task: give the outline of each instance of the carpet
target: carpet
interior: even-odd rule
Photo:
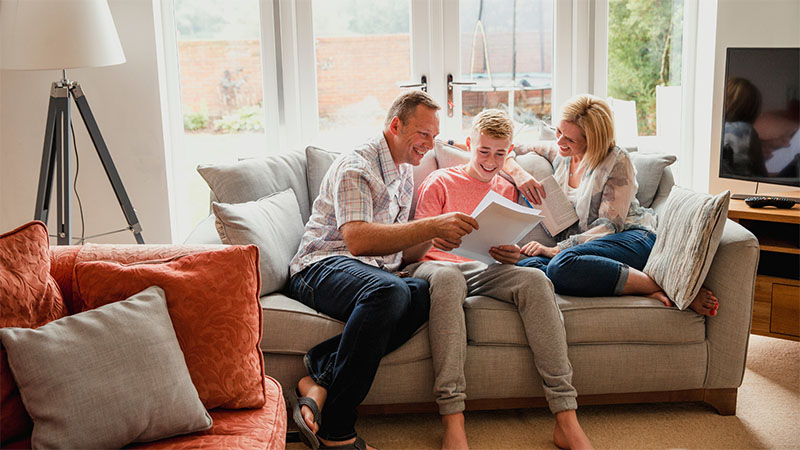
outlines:
[[[599,449],[800,449],[800,342],[751,335],[744,381],[739,391],[736,416],[720,416],[711,407],[697,403],[667,403],[599,406],[585,406],[578,409],[579,420],[594,446]],[[465,413],[468,437],[471,449],[555,449],[552,439],[554,419],[547,409],[536,409],[493,411],[473,411]],[[441,444],[441,423],[437,414],[409,414],[405,415],[362,416],[356,427],[367,442],[381,449],[439,449]],[[306,448],[302,443],[290,443],[286,449]]]

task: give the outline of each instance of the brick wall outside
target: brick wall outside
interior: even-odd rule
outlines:
[[[316,39],[319,114],[321,118],[334,118],[339,114],[348,114],[347,109],[340,111],[341,106],[358,104],[384,111],[399,91],[397,83],[410,81],[410,44],[408,35],[393,34],[350,37],[324,37]],[[259,42],[255,40],[223,41],[199,40],[179,42],[180,72],[184,114],[203,111],[213,119],[240,107],[262,103],[261,68]],[[538,32],[517,32],[517,73],[532,72],[550,72],[552,67],[552,52],[546,52],[542,62]],[[492,33],[488,38],[492,74],[511,73],[511,34]],[[485,103],[503,102],[504,93],[484,94],[472,93],[465,95],[465,110],[471,110]],[[471,32],[463,34],[461,56],[463,71],[468,75],[471,58]],[[482,43],[476,39],[475,73],[484,73]],[[545,33],[544,48],[552,48],[552,33]]]

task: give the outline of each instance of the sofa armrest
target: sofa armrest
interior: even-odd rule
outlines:
[[[720,243],[703,286],[711,290],[719,300],[720,306],[716,316],[706,318],[706,333],[709,357],[705,385],[706,389],[729,388],[738,388],[741,384],[744,373],[753,307],[755,281],[759,258],[759,247],[757,239],[751,232],[735,222],[727,219]]]

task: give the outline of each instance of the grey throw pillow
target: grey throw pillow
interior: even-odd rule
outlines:
[[[656,241],[643,271],[651,277],[664,291],[671,300],[682,310],[689,306],[701,288],[719,244],[726,220],[730,196],[730,192],[726,191],[715,196],[698,193],[675,185],[672,190],[666,203],[664,216],[659,220]]]
[[[661,181],[664,168],[672,164],[677,160],[676,156],[667,154],[634,152],[629,154],[632,163],[636,170],[636,178],[638,185],[638,189],[636,196],[641,206],[649,208],[652,204]]]
[[[242,245],[255,244],[259,249],[259,268],[261,276],[261,296],[281,290],[288,281],[290,261],[297,251],[304,229],[304,224],[301,217],[296,196],[292,188],[251,202],[232,204],[214,202],[211,206],[216,219],[217,231],[223,244]]]
[[[53,321],[37,329],[5,328],[0,330],[0,339],[7,351],[11,370],[18,384],[23,402],[34,423],[32,438],[32,448],[119,448],[133,442],[145,442],[211,428],[212,420],[204,407],[192,382],[167,309],[164,292],[161,288],[153,286],[125,300]]]
[[[201,165],[196,168],[198,172],[211,188],[216,201],[230,204],[254,201],[271,194],[291,188],[296,194],[304,224],[310,215],[310,204],[308,199],[306,163],[305,156],[302,152],[291,151],[278,155],[261,158],[246,159],[233,164]]]
[[[321,149],[313,146],[308,146],[305,150],[307,165],[307,185],[309,196],[309,201],[312,206],[319,193],[320,186],[325,175],[333,162],[341,153]]]

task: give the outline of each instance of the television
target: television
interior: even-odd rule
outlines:
[[[725,178],[793,186],[800,186],[800,93],[800,47],[785,48],[728,48],[726,57],[725,84],[719,176]]]

